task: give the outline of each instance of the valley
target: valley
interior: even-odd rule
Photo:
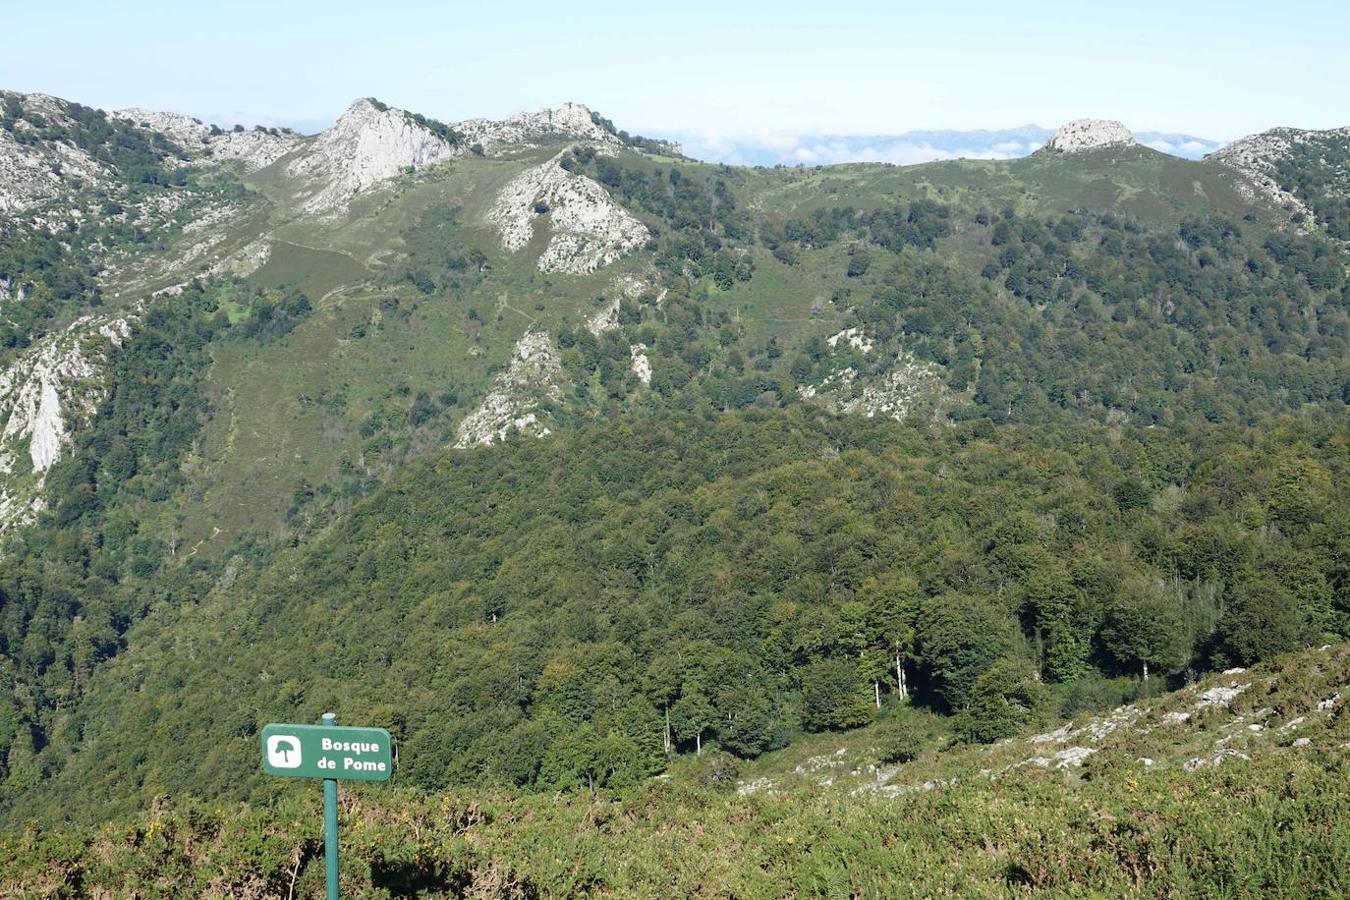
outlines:
[[[318,896],[315,797],[258,769],[258,736],[267,721],[367,722],[395,736],[394,785],[342,788],[353,836],[342,879],[360,896],[673,896],[1336,895],[1350,869],[1343,807],[1350,626],[1350,236],[1345,231],[1347,132],[1274,129],[1193,160],[1159,153],[1115,121],[1077,120],[1022,159],[767,168],[702,163],[578,104],[450,124],[363,97],[317,136],[272,127],[234,130],[144,109],[106,112],[44,95],[3,92],[0,107],[0,894],[46,896]]]

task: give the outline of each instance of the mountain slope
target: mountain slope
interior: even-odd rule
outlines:
[[[1312,219],[1332,236],[1343,241],[1350,241],[1350,177],[1347,173],[1347,147],[1350,143],[1350,128],[1319,131],[1279,128],[1234,141],[1208,157],[1236,168],[1249,176],[1255,188],[1272,201],[1293,212],[1297,225]]]
[[[999,747],[938,752],[936,736],[908,763],[880,767],[900,780],[924,779],[925,790],[858,792],[848,774],[874,784],[881,729],[821,741],[825,765],[808,757],[765,761],[765,768],[802,769],[770,791],[737,792],[737,770],[721,755],[690,762],[669,778],[623,797],[421,794],[397,786],[343,788],[343,891],[353,895],[520,897],[573,895],[643,897],[781,896],[805,890],[843,895],[997,897],[1091,892],[1121,897],[1216,893],[1291,897],[1344,894],[1350,841],[1341,811],[1349,800],[1345,775],[1347,649],[1342,646],[1286,657],[1247,672],[1217,676],[1176,697],[1137,704],[1099,722],[1128,711],[1137,725],[1113,731],[1081,769],[1019,765],[992,779],[979,770],[1040,752],[1045,743],[1026,734]],[[174,890],[196,894],[317,897],[323,892],[317,792],[301,787],[266,805],[235,809],[165,800],[146,813],[95,828],[36,829],[0,837],[0,891],[55,892],[71,886],[116,895]],[[1192,744],[1241,746],[1218,764],[1187,768]],[[1227,704],[1214,703],[1183,723],[1169,718],[1236,682],[1246,687]]]
[[[837,631],[874,576],[934,628],[960,609],[991,625],[988,664],[1066,685],[1091,673],[1182,673],[1345,635],[1343,427],[1350,390],[1350,291],[1343,246],[1327,226],[1306,227],[1223,160],[1187,161],[1111,138],[1013,160],[760,171],[694,163],[579,106],[451,126],[367,98],[322,136],[222,131],[140,110],[122,118],[49,98],[6,95],[1,141],[14,217],[0,228],[0,312],[6,392],[6,567],[0,580],[5,800],[51,813],[51,799],[142,778],[109,801],[130,805],[199,771],[173,754],[219,743],[195,789],[211,795],[242,791],[251,732],[268,710],[336,701],[338,694],[275,683],[271,658],[313,631],[317,607],[292,601],[290,584],[305,578],[334,613],[331,659],[305,672],[329,687],[351,674],[350,643],[392,696],[414,695],[406,735],[419,741],[418,784],[508,780],[540,789],[581,783],[569,727],[619,735],[621,783],[665,765],[659,697],[630,697],[673,620],[737,678],[767,672],[762,692],[728,697],[691,683],[682,717],[696,725],[710,709],[745,725],[706,732],[748,756],[824,722],[804,719],[804,682],[881,688],[879,643],[861,666]],[[231,698],[183,727],[192,740],[141,756],[108,745],[111,722],[168,722],[206,695]],[[462,679],[455,654],[495,630],[520,638],[491,685]],[[977,674],[947,686],[941,659],[930,656],[909,671],[931,706],[961,715]],[[1107,601],[1182,622],[1148,649],[1127,650]],[[1314,156],[1288,158],[1305,191],[1333,191],[1335,137]],[[884,471],[912,473],[933,497],[881,511],[876,498],[896,496]],[[435,493],[409,514],[450,532],[407,532],[399,497],[419,475]],[[491,770],[492,735],[519,732],[521,751],[509,775]],[[636,479],[619,505],[600,482],[673,466],[670,485]],[[795,520],[800,476],[836,521]],[[987,493],[1000,454],[1017,461],[1025,484]],[[743,464],[757,491],[717,481],[748,446],[762,458]],[[402,641],[446,640],[418,651],[429,668],[392,666]],[[888,533],[935,553],[908,571]],[[708,554],[686,559],[674,548],[696,523]],[[199,668],[200,646],[213,646],[233,680]],[[573,685],[568,672],[595,667],[615,683]],[[397,715],[358,691],[351,714]],[[543,627],[562,608],[576,612],[570,633]],[[440,680],[457,693],[422,697],[409,687]],[[1058,558],[1100,560],[1105,569],[1056,569]],[[530,573],[541,557],[561,574],[553,586]],[[697,749],[705,732],[686,730],[669,745]],[[947,521],[937,511],[956,500],[976,505]],[[390,554],[390,534],[427,567]],[[849,700],[836,724],[856,724],[863,712]],[[362,602],[387,569],[389,595]],[[466,748],[462,764],[445,760],[440,745]],[[437,723],[461,715],[468,724],[451,736]],[[1250,613],[1265,597],[1278,623]],[[529,485],[525,497],[483,485]],[[156,700],[128,688],[156,684]]]
[[[675,133],[693,158],[715,163],[756,166],[807,166],[865,162],[889,163],[905,165],[952,159],[1008,159],[1026,156],[1042,147],[1056,130],[1028,125],[1015,128],[963,130],[918,130],[895,134],[739,134],[727,135],[689,130]],[[1145,131],[1134,133],[1138,142],[1157,151],[1195,160],[1220,148],[1223,143],[1191,135]]]
[[[16,783],[43,771],[51,781],[23,799],[27,813],[91,789],[111,802],[83,807],[88,815],[127,810],[161,793],[243,797],[264,789],[254,763],[257,728],[270,719],[336,711],[342,720],[389,723],[402,743],[402,778],[419,787],[508,784],[542,790],[628,786],[666,766],[665,746],[690,752],[711,741],[748,758],[813,732],[864,725],[902,689],[985,740],[1044,712],[1028,697],[1102,676],[1176,673],[1254,660],[1346,632],[1345,432],[1198,431],[1187,436],[1118,433],[1109,452],[1099,449],[1105,436],[1011,429],[991,435],[966,426],[944,436],[880,421],[760,411],[701,422],[695,417],[619,420],[485,450],[432,455],[306,544],[254,568],[241,558],[198,603],[162,606],[130,633],[128,649],[98,673],[74,715],[52,718],[46,745],[21,739],[11,752]],[[1024,718],[981,719],[985,690]]]

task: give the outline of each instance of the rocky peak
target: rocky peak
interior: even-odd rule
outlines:
[[[519,113],[502,120],[470,119],[456,124],[455,128],[464,135],[467,143],[480,145],[489,156],[507,146],[527,146],[574,141],[586,141],[617,147],[622,143],[616,135],[599,124],[589,108],[582,104],[569,102],[557,107]]]
[[[1205,159],[1223,164],[1238,171],[1245,179],[1242,191],[1251,199],[1261,197],[1276,206],[1294,213],[1302,213],[1307,220],[1315,219],[1312,207],[1280,185],[1276,177],[1278,165],[1288,159],[1303,145],[1309,145],[1315,152],[1329,144],[1343,144],[1350,140],[1350,127],[1326,130],[1314,130],[1280,127],[1238,139],[1207,155]],[[1328,189],[1344,194],[1350,193],[1350,176],[1341,168],[1328,179]],[[1333,166],[1319,151],[1324,166]]]
[[[304,140],[302,136],[288,129],[263,129],[229,130],[209,126],[192,117],[177,113],[131,108],[109,113],[112,117],[125,119],[140,127],[159,132],[200,159],[217,160],[238,160],[248,172],[265,167],[293,150]]]
[[[32,93],[26,94],[10,92],[0,92],[3,96],[16,98],[27,113],[37,113],[49,119],[54,119],[64,124],[69,124],[70,120],[67,111],[66,101],[44,93]]]
[[[1062,125],[1046,145],[1046,150],[1062,153],[1073,153],[1107,147],[1129,146],[1135,143],[1133,135],[1120,121],[1097,119],[1078,119]]]
[[[143,109],[134,107],[109,112],[110,117],[127,120],[142,128],[162,133],[172,141],[185,149],[192,150],[198,145],[204,143],[210,132],[209,128],[197,119],[183,114]]]
[[[98,184],[108,176],[108,169],[85,151],[66,142],[37,139],[39,131],[27,117],[10,118],[5,112],[15,103],[22,116],[39,116],[48,123],[69,127],[71,123],[62,101],[47,95],[0,92],[0,101],[5,105],[0,111],[0,180],[0,211],[12,215],[30,210],[49,201],[69,197],[77,184]]]
[[[354,196],[407,170],[418,170],[460,154],[461,146],[416,120],[406,112],[367,98],[354,101],[333,126],[318,137],[304,154],[289,163],[287,170],[289,174],[321,180],[321,184],[304,206],[310,212],[325,213],[343,210]]]

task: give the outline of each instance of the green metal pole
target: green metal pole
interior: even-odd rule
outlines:
[[[327,900],[339,900],[338,809],[338,784],[336,779],[324,779],[325,860],[326,866],[326,882]],[[322,716],[322,725],[327,726],[334,726],[336,722],[335,714],[327,713]]]

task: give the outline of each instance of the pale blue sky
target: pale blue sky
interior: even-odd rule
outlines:
[[[1350,124],[1350,2],[1194,2],[1142,0],[1101,5],[1078,2],[741,2],[476,2],[156,2],[152,0],[0,0],[5,41],[0,56],[0,87],[50,93],[109,109],[134,105],[185,112],[218,122],[283,123],[317,131],[356,97],[368,95],[445,120],[493,116],[577,99],[635,132],[733,134],[892,133],[922,128],[995,128],[1034,123],[1051,126],[1083,115],[1118,118],[1136,130],[1180,131],[1223,140],[1276,125],[1327,127]]]

